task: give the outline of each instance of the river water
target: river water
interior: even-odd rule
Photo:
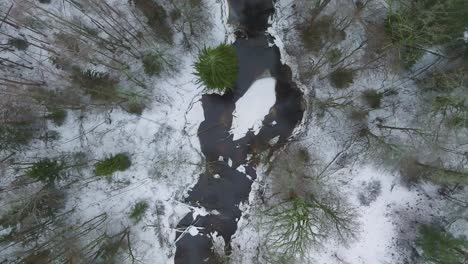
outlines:
[[[219,263],[213,251],[212,234],[216,234],[224,239],[226,255],[231,251],[230,241],[237,228],[237,221],[241,218],[242,212],[239,208],[239,203],[247,203],[252,184],[256,177],[256,159],[246,158],[265,151],[271,155],[277,149],[284,145],[302,119],[304,110],[303,95],[292,80],[292,74],[289,67],[281,63],[281,55],[277,46],[272,45],[273,37],[266,32],[269,19],[275,12],[273,0],[228,0],[231,14],[231,21],[239,25],[234,45],[239,61],[239,76],[233,91],[224,95],[204,94],[201,99],[205,120],[199,125],[198,134],[202,152],[206,159],[206,169],[184,201],[193,206],[205,208],[209,212],[217,212],[202,216],[198,215],[194,218],[192,213],[187,214],[179,223],[177,227],[175,264]],[[263,125],[258,133],[249,132],[242,138],[235,141],[230,133],[236,101],[243,96],[255,80],[268,71],[276,81],[275,93],[276,101],[270,112],[263,120]],[[199,231],[197,235],[180,231],[194,225]],[[279,141],[272,145],[267,142],[279,136]],[[235,169],[244,166],[245,173]]]

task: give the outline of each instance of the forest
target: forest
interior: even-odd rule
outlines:
[[[0,264],[98,263],[191,264],[205,263],[260,264],[468,264],[468,0],[0,0]]]

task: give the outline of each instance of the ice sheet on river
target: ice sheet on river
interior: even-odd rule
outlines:
[[[233,122],[231,131],[234,136],[234,140],[243,137],[251,128],[256,134],[261,127],[263,118],[269,113],[270,109],[275,103],[276,99],[275,92],[276,79],[269,77],[256,80],[244,95],[236,103]]]

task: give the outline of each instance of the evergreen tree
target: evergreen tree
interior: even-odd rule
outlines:
[[[456,238],[449,233],[435,226],[425,225],[421,227],[420,236],[417,241],[417,245],[421,247],[423,251],[423,259],[438,264],[462,264],[468,262],[468,241],[466,237]]]

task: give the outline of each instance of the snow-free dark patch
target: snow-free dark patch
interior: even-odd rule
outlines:
[[[332,86],[338,89],[343,89],[347,88],[351,85],[353,84],[354,78],[354,71],[350,69],[342,68],[338,68],[331,73],[329,77],[330,82]]]
[[[381,185],[380,181],[376,180],[371,181],[366,183],[363,183],[362,188],[358,195],[358,199],[359,199],[361,205],[368,206],[377,199],[377,198],[381,193]]]

